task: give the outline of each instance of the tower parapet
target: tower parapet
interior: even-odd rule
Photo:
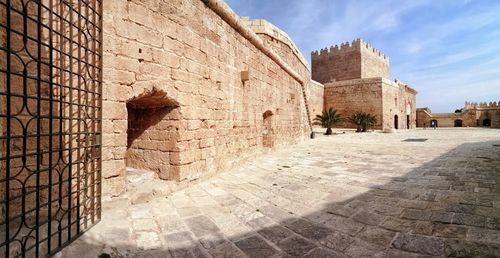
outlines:
[[[351,42],[346,42],[318,50],[311,53],[312,73],[313,79],[322,83],[326,83],[332,81],[338,81],[354,79],[380,77],[389,79],[389,58],[380,51],[361,39],[357,39]]]
[[[377,55],[382,59],[388,60],[390,58],[383,53],[368,43],[361,39],[357,39],[351,42],[344,42],[339,45],[333,45],[328,48],[328,47],[323,48],[319,50],[313,51],[311,52],[311,56],[318,58],[324,58],[333,55],[345,53],[351,51],[359,51],[362,49],[371,52],[375,55]]]

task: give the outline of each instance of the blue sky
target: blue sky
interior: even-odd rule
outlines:
[[[363,39],[390,57],[391,69],[391,79],[397,78],[411,85],[419,92],[417,96],[417,107],[429,107],[435,112],[452,112],[457,108],[463,107],[464,101],[500,101],[500,1],[494,0],[350,0],[225,0],[239,16],[249,16],[253,19],[266,19],[288,33],[304,55],[309,61],[311,51],[359,38]]]

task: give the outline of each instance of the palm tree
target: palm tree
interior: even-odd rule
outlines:
[[[322,111],[322,115],[317,115],[314,119],[314,124],[319,125],[320,125],[325,128],[327,128],[325,135],[331,135],[332,133],[332,127],[341,123],[343,120],[339,114],[337,114],[337,110],[330,108],[330,109],[326,111]]]
[[[353,123],[357,125],[357,129],[356,132],[366,132],[368,127],[373,125],[377,123],[377,119],[376,119],[375,115],[370,114],[365,112],[357,112],[350,117],[349,116],[349,120]]]

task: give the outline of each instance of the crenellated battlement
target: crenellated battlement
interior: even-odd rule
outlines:
[[[468,102],[466,101],[464,105],[464,109],[466,110],[470,109],[485,108],[500,108],[500,100],[499,102],[493,101],[495,102]]]
[[[332,46],[329,48],[324,48],[317,51],[313,51],[311,56],[312,72],[312,78],[322,83],[333,81],[338,81],[354,79],[369,78],[374,78],[378,77],[390,79],[390,71],[389,58],[380,51],[361,39],[357,39],[351,42],[345,42],[339,45]]]
[[[349,52],[354,51],[358,51],[365,50],[364,53],[368,52],[378,56],[383,59],[388,60],[387,56],[379,50],[373,47],[373,46],[361,39],[356,39],[350,43],[348,42],[341,43],[339,47],[339,45],[332,46],[328,48],[323,48],[319,50],[313,51],[312,50],[311,55],[312,59],[320,58],[324,58],[333,55],[338,55]]]

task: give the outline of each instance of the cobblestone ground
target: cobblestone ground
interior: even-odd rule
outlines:
[[[500,257],[500,145],[500,129],[458,129],[418,130],[402,131],[392,134],[372,133],[360,134],[348,133],[328,137],[324,136],[255,159],[234,170],[167,196],[158,196],[146,203],[132,205],[129,198],[116,198],[103,204],[104,208],[102,221],[60,253],[59,257],[96,257],[104,252],[114,257],[365,257],[421,257],[425,256]],[[428,138],[425,142],[407,142],[403,139]]]

